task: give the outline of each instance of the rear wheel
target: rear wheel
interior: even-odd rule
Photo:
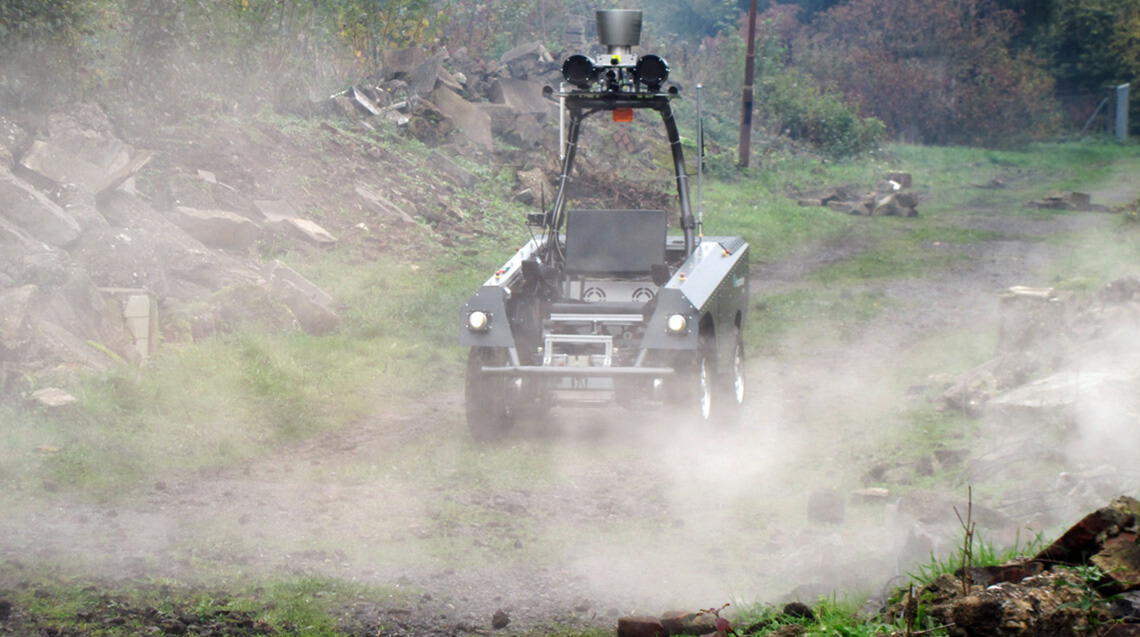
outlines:
[[[513,427],[519,387],[518,380],[508,376],[491,374],[481,371],[483,367],[505,366],[510,362],[506,348],[476,347],[471,349],[466,370],[465,393],[466,420],[472,436],[479,441],[494,441],[503,439]]]

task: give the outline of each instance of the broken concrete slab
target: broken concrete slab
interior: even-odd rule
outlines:
[[[1039,553],[1034,559],[1051,564],[1058,563],[1076,565],[1083,564],[1093,555],[1097,554],[1103,549],[1105,540],[1117,536],[1123,531],[1137,528],[1140,505],[1135,499],[1124,497],[1115,499],[1110,505],[1087,515],[1080,521],[1069,529],[1051,545]]]
[[[207,246],[229,250],[240,251],[249,248],[256,241],[259,231],[259,226],[246,217],[231,212],[220,210],[206,210],[179,206],[174,209],[172,219],[177,226]]]
[[[1110,595],[1140,589],[1140,548],[1134,537],[1129,541],[1113,543],[1091,557],[1088,561],[1103,572],[1105,581],[1101,584]]]
[[[395,49],[385,50],[382,54],[382,66],[385,81],[406,77],[410,75],[427,60],[428,56],[426,51],[421,47],[415,46],[402,49]]]
[[[324,248],[332,248],[338,243],[338,239],[315,222],[300,218],[293,217],[278,220],[265,222],[267,227],[284,235]]]
[[[78,157],[74,152],[56,143],[52,143],[42,140],[35,140],[16,165],[17,175],[45,191],[53,192],[67,185],[74,185],[84,192],[97,193],[108,173],[105,169]]]
[[[665,628],[660,619],[655,617],[637,616],[619,618],[617,628],[617,637],[668,637],[668,633]]]
[[[488,96],[493,103],[506,105],[516,112],[525,113],[541,113],[548,114],[555,110],[555,105],[546,99],[543,95],[543,86],[537,82],[507,78],[500,78],[492,83]]]
[[[313,283],[280,260],[275,260],[262,270],[266,279],[271,282],[276,279],[283,279],[295,285],[311,300],[326,308],[331,308],[334,303],[334,298],[324,290]]]
[[[541,59],[552,59],[549,53],[543,44],[536,41],[532,41],[517,46],[503,53],[500,58],[500,62],[504,64],[508,64],[524,57],[531,57]]]
[[[416,223],[416,220],[399,206],[392,202],[386,197],[367,186],[358,183],[354,191],[366,202],[384,214],[393,217],[402,222],[412,224]]]
[[[447,117],[453,121],[455,130],[463,135],[484,150],[491,150],[493,146],[490,117],[475,104],[468,102],[450,90],[436,90],[431,95],[432,103]]]
[[[339,325],[339,316],[329,308],[322,304],[311,295],[310,289],[316,287],[306,281],[307,285],[299,285],[279,272],[268,281],[268,289],[276,300],[288,307],[304,331],[311,334],[318,335],[328,334],[335,331]]]
[[[80,235],[81,229],[78,223],[61,208],[45,196],[18,179],[6,170],[0,169],[0,202],[5,202],[0,208],[0,216],[4,217],[36,239],[55,247],[66,247],[74,243]]]
[[[443,48],[416,67],[412,73],[409,88],[410,95],[423,96],[431,95],[436,89],[437,80],[444,60],[448,57],[447,49]]]
[[[911,188],[913,183],[913,178],[912,173],[900,171],[889,171],[882,176],[887,180],[895,182],[902,188]]]
[[[442,170],[445,176],[457,186],[468,190],[473,189],[477,182],[475,175],[458,165],[458,164],[437,152],[433,151],[430,157],[432,165]]]
[[[47,387],[34,391],[29,397],[30,400],[40,406],[49,409],[61,409],[72,405],[78,402],[76,398],[62,389],[54,387]]]
[[[14,288],[0,290],[0,360],[6,359],[27,345],[31,338],[28,326],[28,319],[33,297],[37,289],[35,285],[30,284]]]

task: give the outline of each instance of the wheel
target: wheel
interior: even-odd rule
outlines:
[[[479,441],[494,441],[503,439],[513,427],[518,390],[518,380],[506,376],[487,374],[481,370],[486,366],[503,366],[510,362],[505,348],[475,347],[469,352],[465,383],[465,408],[468,427],[473,437]]]
[[[711,339],[702,337],[697,351],[693,353],[690,364],[686,366],[677,379],[680,383],[675,396],[680,403],[679,407],[688,420],[700,425],[708,424],[714,416],[716,399],[714,388],[714,356]]]
[[[746,392],[745,360],[742,336],[740,329],[735,328],[733,338],[732,366],[728,373],[718,377],[716,384],[717,394],[716,404],[719,410],[716,416],[718,423],[728,427],[738,425],[742,415]]]

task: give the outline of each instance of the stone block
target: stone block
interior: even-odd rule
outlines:
[[[662,614],[660,621],[668,635],[704,635],[716,632],[715,617],[708,613],[700,613],[681,611],[673,611]]]
[[[1134,527],[1136,523],[1136,514],[1126,512],[1110,506],[1099,509],[1087,515],[1079,522],[1070,528],[1050,546],[1039,553],[1034,559],[1043,561],[1077,565],[1084,564],[1089,558],[1102,550],[1105,539],[1118,535],[1122,529]]]
[[[80,225],[62,209],[44,195],[30,187],[5,170],[0,169],[0,216],[5,218],[32,237],[54,247],[68,247],[78,239],[81,233]]]
[[[668,633],[661,621],[655,617],[648,617],[637,616],[633,617],[623,617],[618,619],[617,637],[668,637]]]
[[[475,187],[477,180],[475,175],[460,166],[451,160],[437,152],[432,152],[430,159],[432,165],[441,170],[448,179],[457,186],[469,190]]]
[[[259,231],[259,226],[247,218],[232,212],[217,210],[203,210],[179,206],[175,208],[173,222],[184,231],[207,246],[211,247],[238,251],[247,249],[256,241]]]
[[[426,61],[428,56],[426,51],[420,47],[409,47],[404,49],[392,50],[385,50],[382,55],[382,64],[385,81],[410,75],[413,71]]]
[[[884,174],[884,179],[898,183],[903,188],[908,188],[912,187],[913,179],[912,175],[908,172],[896,171],[891,171]]]
[[[501,78],[492,83],[488,96],[493,103],[506,105],[516,112],[523,113],[551,113],[555,106],[542,95],[543,86],[537,82],[506,78]]]
[[[53,387],[48,387],[37,390],[30,395],[30,400],[42,407],[50,409],[60,409],[75,404],[77,399],[62,389]]]
[[[1130,542],[1118,542],[1107,546],[1101,551],[1090,558],[1090,563],[1099,568],[1105,575],[1104,590],[1112,594],[1140,589],[1140,547],[1134,539]]]
[[[450,90],[443,89],[434,91],[431,98],[436,107],[447,117],[452,120],[456,131],[462,134],[484,150],[490,150],[493,145],[491,129],[491,118],[476,105],[468,102]]]

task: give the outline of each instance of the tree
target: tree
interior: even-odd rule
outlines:
[[[1011,41],[1018,28],[1017,14],[989,0],[854,0],[831,9],[817,18],[801,59],[818,78],[841,89],[852,100],[860,105],[862,113],[880,118],[895,135],[926,143],[973,143],[992,145],[1016,143],[1051,132],[1056,120],[1052,98],[1053,83],[1040,61],[1027,52],[1011,52]]]
[[[81,71],[78,52],[82,38],[88,31],[92,8],[88,0],[4,0],[0,5],[0,104],[18,108],[41,107],[67,93]]]

